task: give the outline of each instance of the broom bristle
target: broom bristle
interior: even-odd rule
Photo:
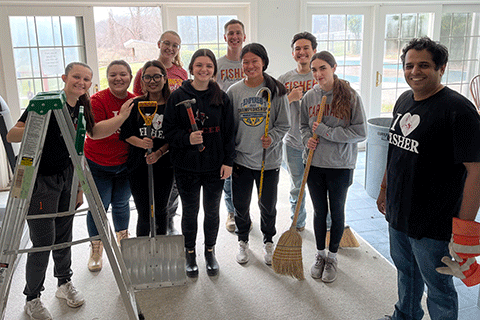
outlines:
[[[355,247],[359,247],[360,245],[354,234],[348,225],[346,225],[344,229],[344,232],[340,242],[339,246],[343,248]],[[326,247],[328,247],[330,238],[330,231],[327,231],[326,240]]]
[[[282,234],[276,246],[272,259],[272,267],[276,273],[290,276],[299,280],[304,280],[303,264],[302,259],[302,239],[299,233],[294,229],[290,229]]]

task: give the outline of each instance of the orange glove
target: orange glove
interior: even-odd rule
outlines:
[[[436,268],[437,272],[444,274],[449,274],[459,278],[468,286],[473,286],[480,283],[480,266],[476,261],[475,257],[480,255],[480,223],[453,218],[452,237],[449,247],[450,253],[455,260],[453,260],[449,257],[443,257],[441,261],[448,266],[446,267]]]

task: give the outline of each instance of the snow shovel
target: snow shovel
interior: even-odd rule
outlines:
[[[186,283],[184,243],[184,235],[156,235],[156,226],[153,190],[154,192],[153,170],[153,166],[149,163],[148,170],[149,204],[150,210],[150,236],[124,239],[121,240],[121,249],[124,261],[132,282],[134,289],[138,290],[170,286],[181,285]],[[144,101],[139,103],[138,107],[140,115],[144,118],[147,129],[147,137],[151,138],[152,122],[157,110],[157,101]],[[155,111],[146,116],[142,108],[155,108]],[[153,151],[148,148],[148,155]]]

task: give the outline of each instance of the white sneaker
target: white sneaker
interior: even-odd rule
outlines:
[[[57,288],[56,295],[56,297],[62,299],[66,299],[67,305],[71,307],[78,307],[84,304],[85,301],[83,296],[73,285],[71,281],[70,281],[66,283]]]
[[[236,260],[239,264],[243,264],[248,262],[249,260],[248,251],[249,245],[248,243],[243,241],[239,241],[238,251],[236,256]]]
[[[30,301],[27,301],[24,308],[25,312],[29,315],[30,319],[35,320],[51,320],[53,319],[50,313],[43,304],[39,297]]]
[[[264,260],[267,265],[271,265],[272,264],[272,260],[274,249],[274,245],[272,242],[269,242],[265,243],[263,248],[264,252]]]

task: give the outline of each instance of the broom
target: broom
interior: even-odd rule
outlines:
[[[345,225],[344,230],[344,232],[340,242],[339,246],[344,248],[351,247],[359,247],[360,245],[352,231],[348,225]],[[326,240],[326,247],[328,247],[330,238],[330,230],[327,231]]]
[[[261,96],[263,92],[266,92],[267,98],[267,109],[266,120],[265,125],[264,138],[268,138],[269,126],[270,117],[271,103],[271,92],[269,88],[267,87],[263,87],[257,92],[256,96]],[[262,163],[258,194],[258,201],[261,205],[261,198],[263,189],[264,173],[265,169],[266,149],[263,149],[262,158]]]
[[[301,186],[297,201],[293,220],[290,229],[284,232],[279,239],[272,258],[272,266],[275,272],[281,274],[291,276],[299,280],[305,280],[303,269],[302,254],[302,240],[301,236],[296,229],[296,226],[302,200],[304,195],[306,182],[308,177],[309,171],[313,156],[314,150],[310,149],[308,156]],[[326,96],[323,96],[317,118],[317,123],[321,122],[325,107],[326,101]],[[319,137],[315,133],[312,138],[316,139]]]

